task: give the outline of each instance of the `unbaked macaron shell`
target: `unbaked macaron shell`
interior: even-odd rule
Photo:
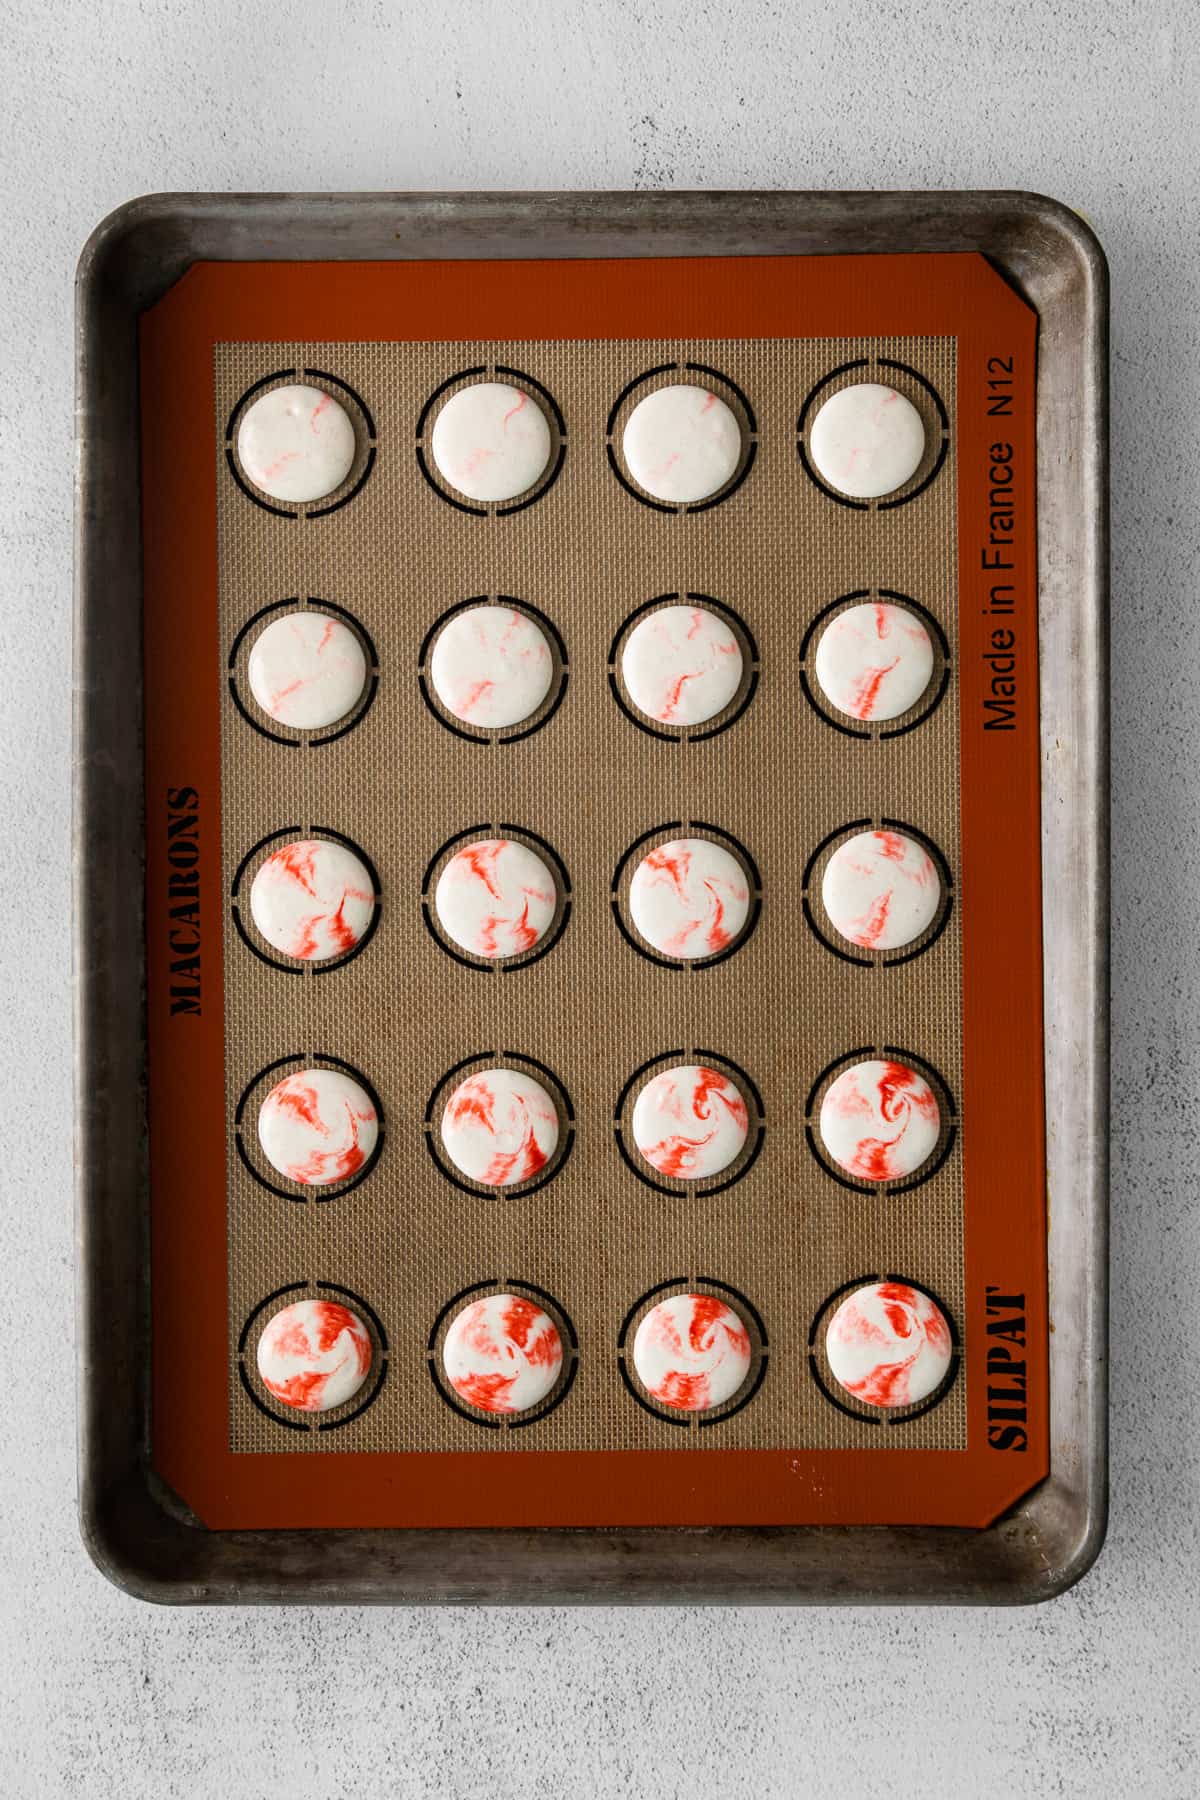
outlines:
[[[482,730],[504,729],[523,722],[537,712],[551,689],[555,666],[546,636],[534,620],[515,609],[490,604],[467,608],[451,617],[437,637],[430,657],[429,674],[436,695],[448,712],[464,723]]]
[[[899,717],[916,705],[928,688],[933,669],[933,646],[923,621],[907,610],[886,601],[856,605],[834,617],[820,636],[815,659],[816,679],[829,702],[843,713],[863,722],[886,721]]]
[[[734,1397],[745,1381],[751,1366],[751,1344],[744,1323],[733,1309],[714,1295],[677,1295],[658,1303],[642,1320],[635,1334],[632,1355],[635,1372],[649,1394],[663,1406],[680,1411],[696,1412],[714,1409]]]
[[[432,459],[445,482],[470,499],[487,504],[511,500],[531,489],[545,472],[551,456],[551,437],[548,423],[539,405],[528,393],[503,383],[482,381],[461,389],[447,400],[435,420],[431,441]]]
[[[850,1066],[830,1085],[820,1106],[819,1133],[828,1155],[851,1176],[867,1181],[888,1181],[906,1178],[919,1170],[937,1147],[941,1126],[940,1110],[931,1086],[916,1070],[900,1062],[869,1060]]]
[[[519,1295],[501,1294],[474,1300],[455,1316],[445,1336],[442,1353],[443,1368],[449,1384],[465,1402],[490,1413],[504,1414],[525,1411],[541,1402],[552,1390],[562,1369],[563,1353],[560,1335],[551,1318],[531,1301]]]
[[[360,858],[344,846],[325,838],[289,843],[268,857],[257,871],[250,889],[250,911],[258,931],[275,949],[300,961],[321,961],[347,953],[361,942],[373,914],[375,899],[371,876]]]
[[[240,422],[237,440],[238,458],[247,477],[271,498],[290,503],[304,503],[326,497],[340,486],[352,468],[356,449],[354,428],[348,413],[330,393],[301,383],[268,390],[248,407]]]
[[[728,1077],[713,1069],[695,1065],[681,1065],[665,1070],[652,1078],[641,1091],[634,1107],[631,1132],[639,1154],[662,1175],[686,1181],[708,1179],[724,1171],[740,1155],[748,1135],[748,1110],[741,1092]]]
[[[447,861],[435,886],[434,907],[443,932],[460,948],[477,956],[493,959],[518,956],[535,947],[551,926],[557,906],[557,884],[543,860],[524,844],[507,839],[484,839],[466,845]]]
[[[290,612],[268,623],[255,642],[248,661],[248,679],[255,701],[272,720],[295,729],[317,729],[336,723],[353,710],[362,695],[367,679],[367,661],[358,637],[345,624],[324,612]]]
[[[925,452],[925,430],[920,414],[908,399],[890,387],[874,383],[861,383],[841,389],[820,406],[809,432],[809,453],[819,475],[838,492],[857,499],[878,498],[897,491],[916,473]]]
[[[889,1281],[861,1286],[845,1298],[834,1313],[826,1333],[825,1346],[830,1372],[844,1389],[861,1402],[883,1408],[905,1407],[928,1397],[944,1379],[953,1357],[950,1327],[940,1308],[925,1294],[904,1283]]]
[[[269,1320],[257,1342],[257,1370],[270,1393],[286,1406],[309,1412],[325,1412],[350,1400],[358,1391],[372,1368],[372,1348],[369,1336],[360,1319],[344,1305],[323,1299],[308,1299],[286,1306]]]
[[[690,504],[706,499],[726,485],[736,472],[742,456],[742,434],[735,414],[719,396],[698,385],[674,384],[649,393],[632,410],[624,428],[622,446],[625,462],[635,482],[655,499],[674,504]]]
[[[552,1158],[559,1140],[559,1122],[555,1105],[541,1084],[518,1068],[490,1067],[471,1075],[453,1090],[445,1107],[441,1123],[441,1139],[448,1158],[463,1175],[485,1186],[500,1187],[522,1183],[535,1177]]]
[[[378,1120],[374,1104],[362,1086],[340,1070],[313,1067],[288,1075],[271,1089],[261,1105],[258,1121],[258,1136],[264,1154],[276,1172],[298,1183],[321,1186],[348,1179],[364,1166],[378,1141]]]
[[[668,605],[645,615],[627,636],[621,653],[621,673],[627,691],[636,708],[658,723],[684,727],[706,722],[724,711],[737,694],[743,675],[743,655],[738,639],[724,619],[707,609],[689,605]]]
[[[917,940],[937,916],[943,891],[935,863],[920,843],[898,830],[885,829],[860,833],[840,844],[828,861],[822,880],[822,901],[831,923],[846,941],[869,950],[886,951],[900,948]]]
[[[745,870],[730,852],[709,839],[682,839],[663,844],[648,853],[637,866],[630,883],[629,906],[634,925],[647,943],[664,956],[683,961],[714,956],[731,946],[744,928],[749,914],[750,891]]]

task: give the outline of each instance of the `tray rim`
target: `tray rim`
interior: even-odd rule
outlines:
[[[1056,1596],[1085,1575],[1103,1545],[1107,1503],[1108,906],[1108,280],[1104,254],[1089,224],[1056,200],[1019,192],[745,192],[145,195],[118,208],[93,231],[77,266],[73,837],[79,1514],[83,1542],[100,1572],[133,1597],[171,1603],[1026,1603]],[[367,260],[934,252],[981,251],[1039,311],[1038,520],[1050,1286],[1051,1474],[990,1528],[832,1526],[500,1530],[206,1531],[148,1464],[149,1215],[145,1117],[140,497],[126,470],[138,447],[136,317],[198,260]]]

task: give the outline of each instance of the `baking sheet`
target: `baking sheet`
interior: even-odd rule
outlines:
[[[1103,539],[1103,439],[1095,434],[1104,416],[1097,358],[1103,355],[1103,263],[1086,233],[1052,204],[1022,196],[937,196],[936,202],[916,204],[911,196],[762,196],[754,228],[737,226],[744,214],[744,198],[705,198],[703,226],[689,197],[605,198],[587,222],[591,250],[615,247],[621,241],[618,220],[632,208],[655,220],[641,247],[714,245],[714,228],[724,219],[722,247],[848,248],[858,241],[900,248],[906,235],[922,235],[926,244],[961,250],[975,243],[993,248],[1010,276],[1042,303],[1054,326],[1042,364],[1049,392],[1069,393],[1083,408],[1083,436],[1075,442],[1080,455],[1063,461],[1054,449],[1080,416],[1041,404],[1043,468],[1052,478],[1039,510],[1043,533],[1056,543],[1091,533],[1091,560],[1076,562],[1052,554],[1043,580],[1042,620],[1049,619],[1056,648],[1068,632],[1078,658],[1068,690],[1056,681],[1042,694],[1052,743],[1056,726],[1071,737],[1070,721],[1078,721],[1077,786],[1059,815],[1060,840],[1047,839],[1052,867],[1061,866],[1060,847],[1086,872],[1066,935],[1048,898],[1051,939],[1059,974],[1071,968],[1056,988],[1056,1019],[1065,1020],[1064,1006],[1086,1006],[1088,946],[1096,939],[1079,940],[1078,905],[1096,920],[1095,851],[1101,834],[1087,800],[1100,773],[1091,701],[1101,690],[1088,676],[1093,653],[1103,654],[1093,628],[1079,612],[1088,589],[1094,606],[1098,574],[1093,548]],[[88,357],[106,330],[110,351],[105,367],[112,374],[109,423],[125,416],[120,308],[162,289],[164,259],[157,213],[172,214],[173,205],[188,222],[181,236],[169,241],[216,245],[229,224],[276,208],[272,247],[288,243],[301,254],[320,243],[321,218],[337,214],[356,221],[359,245],[384,244],[376,229],[397,216],[408,219],[411,235],[402,255],[411,254],[413,243],[442,244],[458,255],[487,244],[519,242],[520,223],[532,209],[539,213],[538,241],[547,250],[562,245],[568,255],[579,221],[569,200],[546,196],[535,203],[501,197],[433,212],[420,200],[222,201],[199,204],[192,212],[186,202],[140,202],[97,236],[84,269],[84,442],[93,446],[88,424],[110,400],[92,385]],[[176,1527],[173,1510],[148,1534],[125,1536],[137,1518],[147,1516],[137,1477],[118,1509],[96,1509],[96,1474],[104,1466],[117,1469],[137,1414],[106,1409],[110,1428],[98,1434],[99,1415],[89,1411],[84,1435],[85,1517],[97,1555],[139,1591],[171,1591],[172,1570],[209,1568],[214,1592],[225,1592],[223,1572],[240,1563],[250,1585],[239,1578],[238,1592],[252,1592],[270,1562],[272,1592],[302,1592],[316,1598],[331,1579],[339,1594],[360,1591],[364,1597],[483,1591],[464,1576],[480,1537],[469,1531],[450,1534],[445,1556],[433,1548],[439,1534],[403,1533],[399,1539],[359,1532],[346,1539],[346,1555],[327,1538],[319,1576],[308,1556],[309,1533],[266,1534],[246,1541],[235,1532],[196,1535],[194,1526]],[[1083,1463],[1060,1462],[1044,1502],[1037,1494],[1020,1512],[1026,1523],[1005,1524],[966,1540],[928,1528],[919,1541],[884,1533],[865,1537],[854,1569],[844,1563],[839,1585],[872,1594],[918,1591],[970,1597],[991,1583],[990,1592],[1030,1591],[1049,1568],[1049,1580],[1070,1580],[1098,1543],[1095,1475],[1103,1438],[1093,1420]],[[708,1555],[709,1591],[744,1594],[764,1582],[778,1598],[787,1592],[826,1593],[835,1540],[803,1531],[762,1538],[753,1529],[727,1538]],[[116,1207],[120,1193],[107,1185],[113,1160],[100,1158],[101,1140],[94,1127],[100,1116],[85,1089],[85,1240],[91,1247],[89,1295],[105,1267],[135,1266],[137,1237],[112,1228],[102,1239],[90,1227],[111,1199]],[[1093,1108],[1085,1129],[1075,1137],[1073,1163],[1063,1168],[1051,1244],[1096,1247],[1098,1146]],[[506,1536],[505,1581],[524,1579],[520,1572],[535,1554],[538,1566],[560,1596],[583,1593],[567,1570],[589,1568],[609,1582],[609,1593],[630,1592],[613,1567],[604,1575],[607,1538],[572,1540],[576,1548],[555,1549],[553,1539],[535,1539],[513,1530]],[[107,505],[100,510],[113,533],[127,508],[113,469],[93,453],[84,455],[81,539],[84,669],[94,666],[92,582],[104,541],[90,526],[97,514],[92,497],[105,493]],[[121,836],[126,818],[108,809],[113,790],[96,764],[85,763],[81,779],[93,844]],[[110,1073],[126,1059],[118,1043],[125,1010],[119,1005],[108,1014],[94,1006],[98,992],[122,958],[90,960],[84,991],[86,1021],[112,1018],[105,1035]],[[1093,1362],[1072,1360],[1073,1377],[1054,1391],[1063,1433],[1055,1442],[1081,1442],[1074,1424],[1079,1396],[1096,1392]],[[85,686],[84,743],[120,745],[106,692]],[[1055,1363],[1080,1341],[1076,1285],[1060,1294]],[[646,1576],[672,1564],[671,1538],[636,1532],[626,1534],[626,1545],[637,1539]],[[1065,1088],[1051,1057],[1054,1097],[1066,1116],[1090,1088],[1076,1072]],[[84,881],[90,926],[103,937],[110,913],[90,876]],[[1102,1046],[1094,1014],[1073,1015],[1091,1069]],[[124,1098],[102,1075],[94,1100],[106,1106],[105,1124],[120,1114]],[[1091,482],[1092,509],[1064,504],[1062,490],[1076,480]],[[169,1442],[169,1432],[160,1437],[159,1458],[168,1474],[186,1474]],[[236,259],[248,243],[263,241],[260,226],[242,240],[240,221],[227,241]],[[114,560],[107,593],[119,595],[129,591],[129,573]],[[360,1543],[373,1571],[364,1586],[349,1545]],[[425,1572],[416,1589],[404,1570],[417,1555]],[[1092,1292],[1099,1278],[1094,1261],[1070,1264],[1075,1282],[1081,1269],[1091,1270]],[[156,1290],[170,1300],[170,1282],[156,1269]],[[1049,1546],[1056,1541],[1076,1546],[1057,1561]],[[108,1374],[137,1365],[107,1357]],[[925,1572],[914,1588],[902,1572],[920,1567]],[[277,1523],[294,1526],[301,1521],[279,1508]],[[93,271],[105,270],[102,302]],[[110,632],[111,648],[119,649],[122,627]],[[91,1309],[85,1315],[85,1346],[90,1342]],[[94,1028],[86,1041],[99,1050],[100,1035]]]

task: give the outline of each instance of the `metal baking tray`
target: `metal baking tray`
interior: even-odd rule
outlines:
[[[80,1515],[85,1544],[99,1568],[124,1590],[148,1600],[197,1603],[1031,1602],[1059,1594],[1088,1570],[1104,1539],[1106,1497],[1108,882],[1107,827],[1107,271],[1091,229],[1060,203],[1020,193],[478,195],[155,196],[131,202],[101,223],[78,265],[74,825]],[[146,1100],[140,496],[137,327],[139,316],[198,260],[359,260],[982,252],[1039,313],[1038,509],[1052,1470],[1010,1513],[985,1530],[920,1527],[671,1528],[586,1530],[209,1531],[155,1478],[150,1455],[149,1374],[150,1263]]]

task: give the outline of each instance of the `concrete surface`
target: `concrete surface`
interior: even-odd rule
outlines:
[[[116,0],[19,8],[3,7],[0,520],[4,879],[0,1259],[9,1311],[0,1507],[0,1795],[11,1796],[431,1796],[768,1794],[1193,1796],[1197,1791],[1197,1334],[1200,795],[1195,749],[1200,690],[1200,304],[1198,59],[1194,12],[1180,0],[1080,0],[961,8],[955,0],[608,3],[435,4]],[[151,189],[623,186],[1019,186],[1050,192],[1085,210],[1109,250],[1115,293],[1115,1074],[1113,1524],[1101,1564],[1073,1594],[1037,1612],[166,1613],[135,1605],[107,1587],[82,1556],[74,1521],[68,941],[68,695],[72,266],[90,227],[124,198]]]

